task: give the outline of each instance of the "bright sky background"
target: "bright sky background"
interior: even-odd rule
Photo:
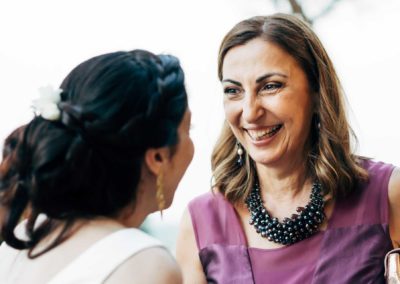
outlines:
[[[203,1],[181,0],[115,0],[111,1],[97,0],[15,0],[0,2],[0,141],[12,130],[32,118],[31,102],[37,95],[38,87],[50,84],[57,86],[72,68],[85,59],[106,52],[139,48],[147,49],[155,53],[170,53],[179,57],[186,73],[186,80],[193,117],[192,137],[196,148],[195,157],[179,187],[172,207],[165,212],[163,224],[177,224],[184,209],[190,199],[209,190],[211,177],[210,166],[210,155],[223,121],[222,92],[216,73],[217,51],[224,34],[237,22],[252,16],[272,13],[277,11],[271,0],[225,0]],[[330,13],[315,22],[314,27],[332,58],[344,86],[350,106],[351,121],[359,138],[359,153],[400,166],[400,93],[399,89],[400,77],[400,0],[342,0]],[[318,9],[316,5],[330,1],[309,1],[307,7],[310,11]],[[153,220],[159,220],[158,215],[152,215]]]

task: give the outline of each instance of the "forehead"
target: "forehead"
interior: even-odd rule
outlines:
[[[300,69],[300,68],[293,56],[292,56],[276,44],[260,38],[256,38],[246,43],[246,44],[234,47],[228,51],[224,59],[222,71],[223,79],[230,78],[240,77],[244,75],[253,75],[258,76],[262,73],[268,72],[279,71],[289,75],[296,69]]]

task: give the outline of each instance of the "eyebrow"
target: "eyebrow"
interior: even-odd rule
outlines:
[[[268,78],[274,76],[280,76],[285,78],[289,77],[288,76],[282,73],[278,72],[269,72],[271,73],[267,73],[261,76],[256,79],[256,83],[259,83]]]
[[[229,79],[225,79],[221,81],[222,83],[227,82],[229,82],[236,85],[241,86],[243,85],[240,83],[240,82]]]
[[[282,73],[278,72],[269,72],[271,73],[267,73],[257,78],[256,81],[257,84],[270,77],[275,76],[280,76],[285,78],[289,77],[288,76]],[[239,82],[231,79],[225,79],[221,81],[222,83],[227,82],[229,82],[238,86],[242,86],[243,85]]]

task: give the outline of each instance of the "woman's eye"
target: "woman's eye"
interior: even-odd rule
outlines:
[[[224,94],[233,95],[238,93],[238,90],[234,88],[226,87],[228,88],[224,88]]]
[[[275,82],[271,82],[266,84],[262,87],[263,92],[264,90],[268,92],[273,92],[281,88],[284,85],[281,83]]]

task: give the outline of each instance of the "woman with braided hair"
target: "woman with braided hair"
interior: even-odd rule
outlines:
[[[43,98],[35,102],[36,114],[32,120],[6,141],[4,155],[0,170],[1,237],[4,241],[0,249],[0,283],[181,283],[181,276],[177,264],[161,243],[137,229],[147,215],[170,206],[176,189],[193,156],[193,144],[189,135],[190,115],[184,81],[184,74],[177,59],[169,55],[155,55],[142,49],[128,52],[115,52],[94,57],[78,65],[63,81],[59,90],[47,89]]]

